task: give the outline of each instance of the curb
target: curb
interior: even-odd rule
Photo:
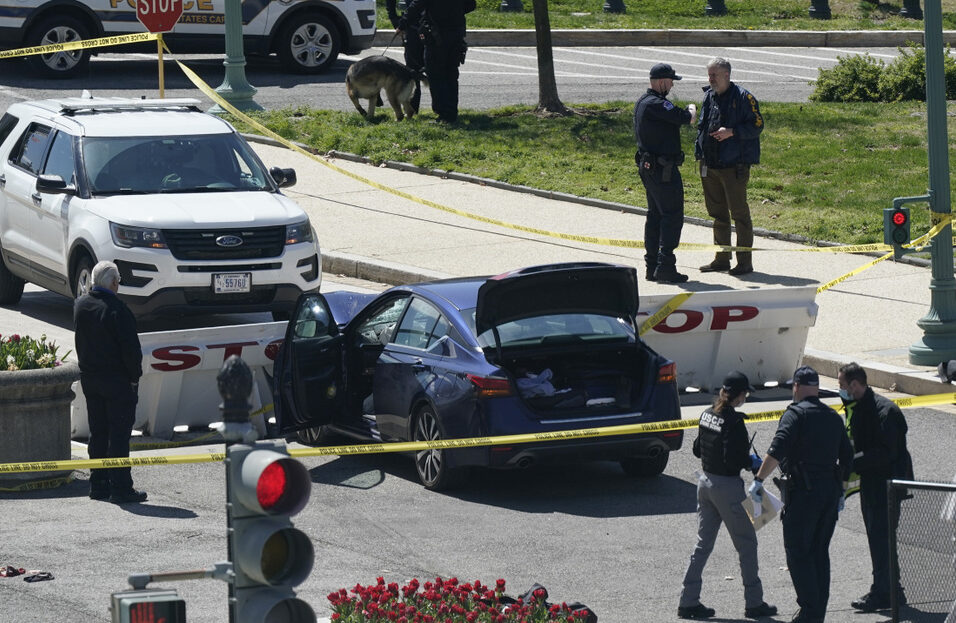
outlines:
[[[905,47],[912,43],[924,45],[924,30],[806,31],[720,30],[615,29],[551,29],[552,46],[672,46],[699,47],[703,46],[736,47],[751,46],[768,47]],[[467,44],[473,47],[535,47],[536,43],[534,29],[479,29],[467,31]],[[395,34],[395,30],[377,30],[372,43],[375,47],[387,47]],[[956,44],[956,31],[943,31],[944,44]]]

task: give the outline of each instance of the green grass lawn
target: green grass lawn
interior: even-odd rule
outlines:
[[[655,29],[659,28],[692,29],[815,30],[851,30],[868,29],[923,30],[923,22],[898,16],[904,0],[892,0],[888,2],[865,0],[830,0],[832,20],[821,20],[809,18],[810,0],[724,0],[729,13],[723,16],[707,16],[705,12],[706,0],[623,0],[627,11],[623,14],[610,14],[603,11],[604,0],[549,0],[549,19],[553,29],[576,28],[596,28]],[[500,0],[477,0],[478,9],[467,16],[469,29],[496,28],[533,28],[532,1],[523,0],[524,12],[499,12]],[[956,29],[956,0],[942,0],[943,24],[944,29]],[[391,27],[384,8],[384,0],[378,0],[378,22],[380,31]]]
[[[528,107],[511,107],[486,111],[461,111],[459,124],[451,127],[435,124],[430,112],[399,124],[383,110],[372,124],[356,113],[306,109],[258,112],[259,120],[283,137],[310,145],[321,152],[336,150],[364,155],[376,161],[397,160],[425,167],[459,171],[511,183],[640,206],[647,204],[633,159],[632,102],[576,106],[577,114],[567,117],[539,117]],[[755,226],[825,240],[852,243],[882,242],[882,211],[894,197],[926,194],[928,184],[925,104],[912,102],[891,104],[765,103],[761,107],[766,123],[760,164],[752,169],[749,198]],[[706,218],[697,170],[692,157],[695,131],[685,125],[682,136],[688,160],[683,167],[687,214]],[[928,209],[913,205],[914,237],[929,229]],[[956,119],[948,120],[950,137],[956,130]]]

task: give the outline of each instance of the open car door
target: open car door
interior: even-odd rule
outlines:
[[[326,300],[320,293],[300,295],[287,327],[285,339],[274,364],[273,398],[279,435],[285,435],[301,429],[326,425],[340,418],[346,405],[343,372],[343,349],[344,339],[336,324]]]

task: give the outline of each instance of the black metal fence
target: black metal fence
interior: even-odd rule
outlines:
[[[897,530],[890,530],[891,574],[891,587],[902,585],[902,594],[894,587],[891,596],[893,622],[934,623],[956,623],[956,484],[917,482],[892,480],[889,484],[889,509],[899,508]],[[890,521],[892,527],[894,518],[891,513]]]

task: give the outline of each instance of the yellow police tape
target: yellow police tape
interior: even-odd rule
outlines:
[[[396,453],[401,452],[414,452],[431,449],[453,449],[540,442],[547,442],[646,433],[663,432],[693,428],[699,426],[699,418],[693,418],[650,423],[512,435],[412,442],[396,442],[363,444],[314,448],[289,448],[289,454],[294,457]],[[0,464],[0,474],[83,469],[186,464],[223,461],[226,453],[205,453],[188,455],[51,461]],[[945,393],[892,400],[901,408],[922,407],[956,403],[956,392]],[[750,422],[764,422],[779,419],[785,410],[777,410],[747,414],[746,419]]]
[[[72,481],[75,478],[72,472],[65,476],[51,479],[27,482],[17,486],[11,487],[0,487],[0,492],[8,493],[13,492],[19,492],[50,489],[55,488]]]
[[[158,34],[147,32],[145,33],[136,33],[125,35],[120,35],[62,43],[0,51],[0,59],[4,59],[41,54],[49,54],[67,51],[119,45],[157,40]]]
[[[643,322],[639,328],[639,335],[643,336],[648,331],[661,322],[689,298],[692,296],[693,292],[684,292],[676,295],[669,300],[659,309],[652,315]]]

